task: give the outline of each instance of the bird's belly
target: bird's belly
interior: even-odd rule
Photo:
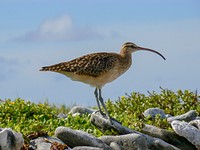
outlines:
[[[123,73],[118,72],[120,71],[114,70],[112,70],[95,77],[87,75],[77,74],[69,72],[63,72],[61,73],[72,79],[73,80],[82,82],[98,88],[101,88],[102,87],[107,83],[111,82],[120,76]]]

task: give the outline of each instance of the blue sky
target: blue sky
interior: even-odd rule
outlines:
[[[74,82],[62,75],[49,72],[38,72],[42,66],[51,65],[63,61],[67,61],[85,54],[102,51],[113,52],[119,52],[121,45],[125,42],[130,41],[136,43],[137,45],[154,49],[160,52],[166,57],[166,61],[153,53],[140,51],[133,54],[133,65],[126,73],[116,80],[106,85],[103,89],[103,96],[105,100],[110,99],[115,100],[126,93],[130,93],[134,91],[147,94],[147,91],[153,91],[160,92],[160,87],[167,88],[175,91],[179,89],[199,90],[200,82],[199,74],[200,54],[200,1],[196,0],[170,0],[166,1],[156,0],[147,1],[143,0],[131,0],[121,1],[111,0],[107,1],[87,0],[83,1],[79,0],[45,0],[41,1],[37,0],[0,0],[0,70],[0,98],[5,99],[9,98],[14,99],[18,97],[35,102],[42,102],[48,99],[50,103],[72,105],[74,104],[88,106],[92,106],[97,105],[93,94],[94,88],[79,82]]]

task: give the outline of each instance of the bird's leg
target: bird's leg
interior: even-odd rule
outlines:
[[[104,115],[101,109],[98,97],[98,92],[97,87],[94,92],[94,93],[97,103],[99,111],[102,116]]]
[[[110,123],[112,124],[111,118],[104,103],[104,101],[101,95],[101,89],[99,89],[99,100],[101,103],[105,111],[107,118],[108,118]]]

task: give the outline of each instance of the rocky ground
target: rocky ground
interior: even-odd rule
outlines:
[[[150,125],[145,125],[140,132],[131,129],[121,125],[120,123],[113,119],[113,124],[110,124],[109,121],[96,112],[90,109],[82,107],[77,106],[72,108],[70,112],[74,115],[80,115],[84,113],[91,113],[91,122],[104,133],[106,129],[111,129],[117,131],[120,135],[112,136],[102,136],[97,138],[90,134],[79,130],[73,130],[69,128],[65,127],[58,127],[55,131],[55,137],[50,137],[46,135],[38,135],[31,140],[30,144],[26,147],[24,144],[24,140],[21,133],[18,133],[8,128],[0,128],[0,150],[18,150],[22,149],[39,150],[71,150],[69,149],[78,150],[137,150],[146,150],[150,149],[155,150],[196,150],[196,149],[200,150],[200,117],[197,116],[195,110],[191,110],[184,114],[177,116],[171,116],[164,113],[164,111],[158,108],[151,108],[147,110],[142,114],[145,116],[150,116],[154,119],[157,114],[159,114],[161,118],[167,118],[167,120],[171,125],[174,131],[170,131],[163,129]],[[58,117],[64,118],[68,116],[64,114],[60,114]]]

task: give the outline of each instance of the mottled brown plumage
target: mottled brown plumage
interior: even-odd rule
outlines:
[[[86,75],[94,77],[97,77],[114,67],[117,60],[115,56],[114,58],[111,54],[107,53],[92,53],[94,54],[89,54],[72,60],[67,62],[64,62],[50,66],[42,68],[42,71],[50,71],[59,72],[63,71],[67,72],[71,72],[75,74],[82,75]],[[114,52],[113,55],[115,55]]]
[[[100,107],[100,103],[101,103],[105,110],[106,114],[110,121],[111,123],[110,117],[108,113],[102,98],[101,95],[101,89],[105,84],[110,82],[114,80],[121,75],[130,68],[130,67],[132,63],[132,59],[131,54],[136,51],[141,50],[145,50],[150,51],[156,53],[162,57],[164,60],[165,58],[159,52],[147,48],[143,48],[138,46],[133,43],[129,42],[128,42],[124,44],[123,43],[121,50],[119,54],[115,53],[109,53],[105,52],[89,54],[72,60],[70,61],[59,63],[51,66],[41,67],[43,68],[39,71],[51,71],[60,73],[65,75],[69,77],[73,80],[79,81],[90,85],[96,87],[95,92],[95,94],[98,106],[101,113],[102,114],[103,114]],[[99,90],[99,94],[98,92],[97,90]]]
[[[60,73],[65,75],[69,77],[73,80],[80,81],[95,87],[101,88],[103,86],[107,83],[112,81],[122,74],[123,73],[130,67],[131,63],[131,56],[128,60],[120,55],[121,54],[101,52],[103,53],[95,53],[86,55],[72,60],[67,62],[64,62],[50,66],[44,67],[40,70],[43,71],[51,71]]]

